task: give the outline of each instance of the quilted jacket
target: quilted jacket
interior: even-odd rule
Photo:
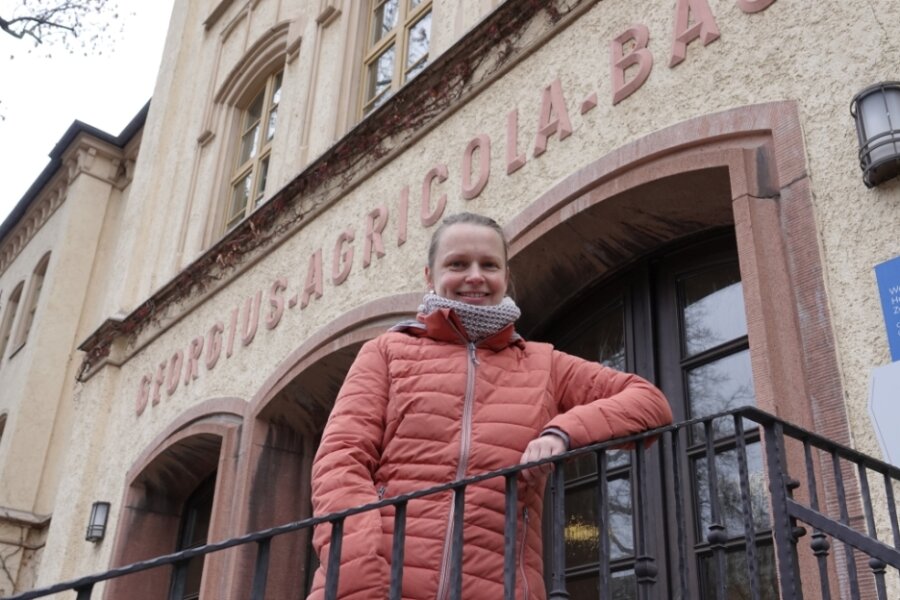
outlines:
[[[364,344],[347,376],[328,421],[313,466],[313,514],[322,515],[518,463],[527,444],[549,426],[566,433],[572,448],[665,425],[673,419],[668,403],[659,390],[636,375],[619,372],[558,351],[548,344],[523,341],[511,326],[473,346],[458,333],[464,330],[453,312],[445,309],[420,317],[415,325],[387,333]],[[408,505],[402,597],[411,600],[443,600],[449,597],[449,550],[452,531],[452,496],[449,492],[411,501]],[[463,598],[470,600],[503,598],[504,514],[503,477],[467,489],[464,513]],[[388,597],[394,510],[383,509],[348,518],[344,525],[338,598],[349,600],[380,600]],[[518,494],[517,598],[532,600],[545,598],[542,570],[541,514],[543,486],[528,486],[520,479]],[[314,546],[323,563],[315,576],[311,600],[322,599],[331,528],[324,524],[315,530]]]

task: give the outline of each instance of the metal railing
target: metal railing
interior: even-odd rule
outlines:
[[[260,600],[266,595],[271,541],[278,536],[319,525],[332,527],[324,598],[336,599],[344,522],[349,516],[393,505],[395,512],[391,567],[390,599],[401,599],[407,504],[425,496],[451,491],[455,505],[450,598],[459,600],[463,593],[464,514],[466,490],[489,479],[504,478],[506,494],[504,578],[505,599],[516,598],[517,477],[522,469],[548,462],[559,464],[586,456],[595,456],[596,559],[592,567],[597,580],[595,597],[611,599],[612,577],[620,562],[610,550],[611,510],[609,489],[611,449],[627,445],[633,551],[626,562],[636,582],[631,596],[641,599],[664,597],[724,600],[737,579],[749,598],[786,598],[888,598],[887,576],[900,574],[900,533],[894,487],[900,485],[900,469],[781,420],[755,408],[747,407],[572,451],[547,460],[507,468],[322,516],[318,516],[125,566],[12,596],[6,600],[26,600],[74,590],[78,600],[89,600],[95,584],[149,569],[184,567],[191,558],[249,544],[257,544],[250,598]],[[565,468],[554,468],[549,480],[548,530],[551,539],[545,541],[548,598],[568,598],[566,556],[571,531],[567,533]],[[664,536],[675,544],[654,542],[660,533],[644,524],[659,507],[665,515]],[[762,554],[773,547],[776,573],[763,570]],[[765,464],[750,465],[749,458],[765,452]],[[811,529],[807,548],[798,542]],[[839,544],[843,552],[831,554],[832,544]],[[870,483],[874,476],[881,480],[877,487]],[[815,595],[803,596],[807,586]]]

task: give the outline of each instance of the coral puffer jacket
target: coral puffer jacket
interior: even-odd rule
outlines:
[[[466,343],[459,332],[464,330],[454,313],[446,308],[418,318],[417,325],[389,332],[365,344],[349,371],[326,426],[313,466],[313,514],[322,515],[519,463],[527,444],[549,426],[568,434],[571,449],[669,424],[673,415],[661,392],[643,379],[556,351],[548,344],[522,341],[510,326],[476,345]],[[452,495],[448,492],[408,502],[402,597],[411,600],[443,600],[449,596]],[[496,478],[467,489],[464,513],[463,596],[466,600],[493,600],[503,597],[504,520],[504,478]],[[338,598],[349,600],[380,600],[388,597],[394,510],[385,508],[348,518],[344,525]],[[545,595],[542,572],[541,509],[543,490],[520,481],[518,493],[517,599],[543,599]],[[314,546],[323,563],[316,574],[311,599],[322,599],[331,528],[324,524],[315,531]]]

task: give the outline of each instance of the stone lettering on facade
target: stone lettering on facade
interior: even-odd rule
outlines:
[[[226,359],[232,357],[241,313],[241,347],[250,346],[256,337],[263,290],[258,290],[239,304],[231,309],[227,328],[220,320],[211,325],[206,334],[195,337],[189,342],[186,353],[179,349],[140,379],[135,400],[135,412],[139,417],[150,406],[159,405],[161,388],[165,385],[167,394],[174,395],[183,374],[184,386],[199,377],[199,363],[205,349],[204,366],[209,373],[217,366],[224,346]],[[643,87],[652,70],[653,58],[648,46],[650,37],[648,27],[639,23],[631,26],[610,42],[610,65],[614,106]],[[707,0],[676,0],[671,68],[683,61],[689,44],[698,39],[704,46],[719,38],[719,31]],[[536,158],[548,150],[548,138],[557,134],[560,141],[572,134],[573,130],[561,80],[556,77],[541,92],[533,154]],[[491,162],[491,139],[484,133],[474,136],[463,150],[460,177],[462,198],[468,200],[478,197],[489,182]],[[426,228],[435,225],[444,214],[448,195],[443,191],[432,204],[434,188],[448,179],[449,171],[446,163],[438,163],[427,170],[422,180],[419,224]],[[310,255],[305,277],[287,301],[287,309],[293,309],[299,302],[301,310],[307,308],[312,298],[319,299],[324,295],[323,250],[319,247]],[[381,259],[386,255],[383,234],[389,222],[389,212],[385,204],[373,207],[365,216],[362,267],[367,268],[372,264],[372,254]],[[351,274],[354,260],[354,228],[348,227],[338,233],[332,248],[330,282],[335,287],[342,285]],[[505,155],[506,173],[509,177],[527,164],[526,152],[519,152],[518,108],[513,108],[506,115]],[[283,320],[286,294],[291,287],[289,279],[281,277],[272,282],[268,298],[268,311],[264,319],[265,329],[274,331]],[[409,184],[401,188],[396,213],[397,247],[404,245],[408,238]],[[777,0],[736,0],[736,4],[743,13],[757,13],[771,6]],[[591,92],[581,104],[579,112],[583,115],[597,106],[597,92]]]

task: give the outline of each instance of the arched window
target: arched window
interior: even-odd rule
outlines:
[[[23,313],[21,322],[16,339],[16,347],[24,344],[28,336],[34,320],[39,297],[42,289],[50,257],[49,251],[41,259],[35,268],[29,284],[29,290],[26,297],[25,310]]]
[[[371,3],[364,58],[362,113],[366,114],[381,105],[397,89],[420,72],[428,62],[431,33],[431,0],[376,0]]]
[[[240,120],[240,133],[235,151],[235,164],[230,183],[230,200],[225,218],[225,232],[229,231],[258,206],[265,194],[272,144],[277,124],[283,77],[283,71],[279,71],[267,78],[262,86],[242,113]]]
[[[1,361],[6,351],[15,317],[24,285],[24,280],[16,286],[10,295],[4,312],[2,324],[0,324],[0,359]]]

